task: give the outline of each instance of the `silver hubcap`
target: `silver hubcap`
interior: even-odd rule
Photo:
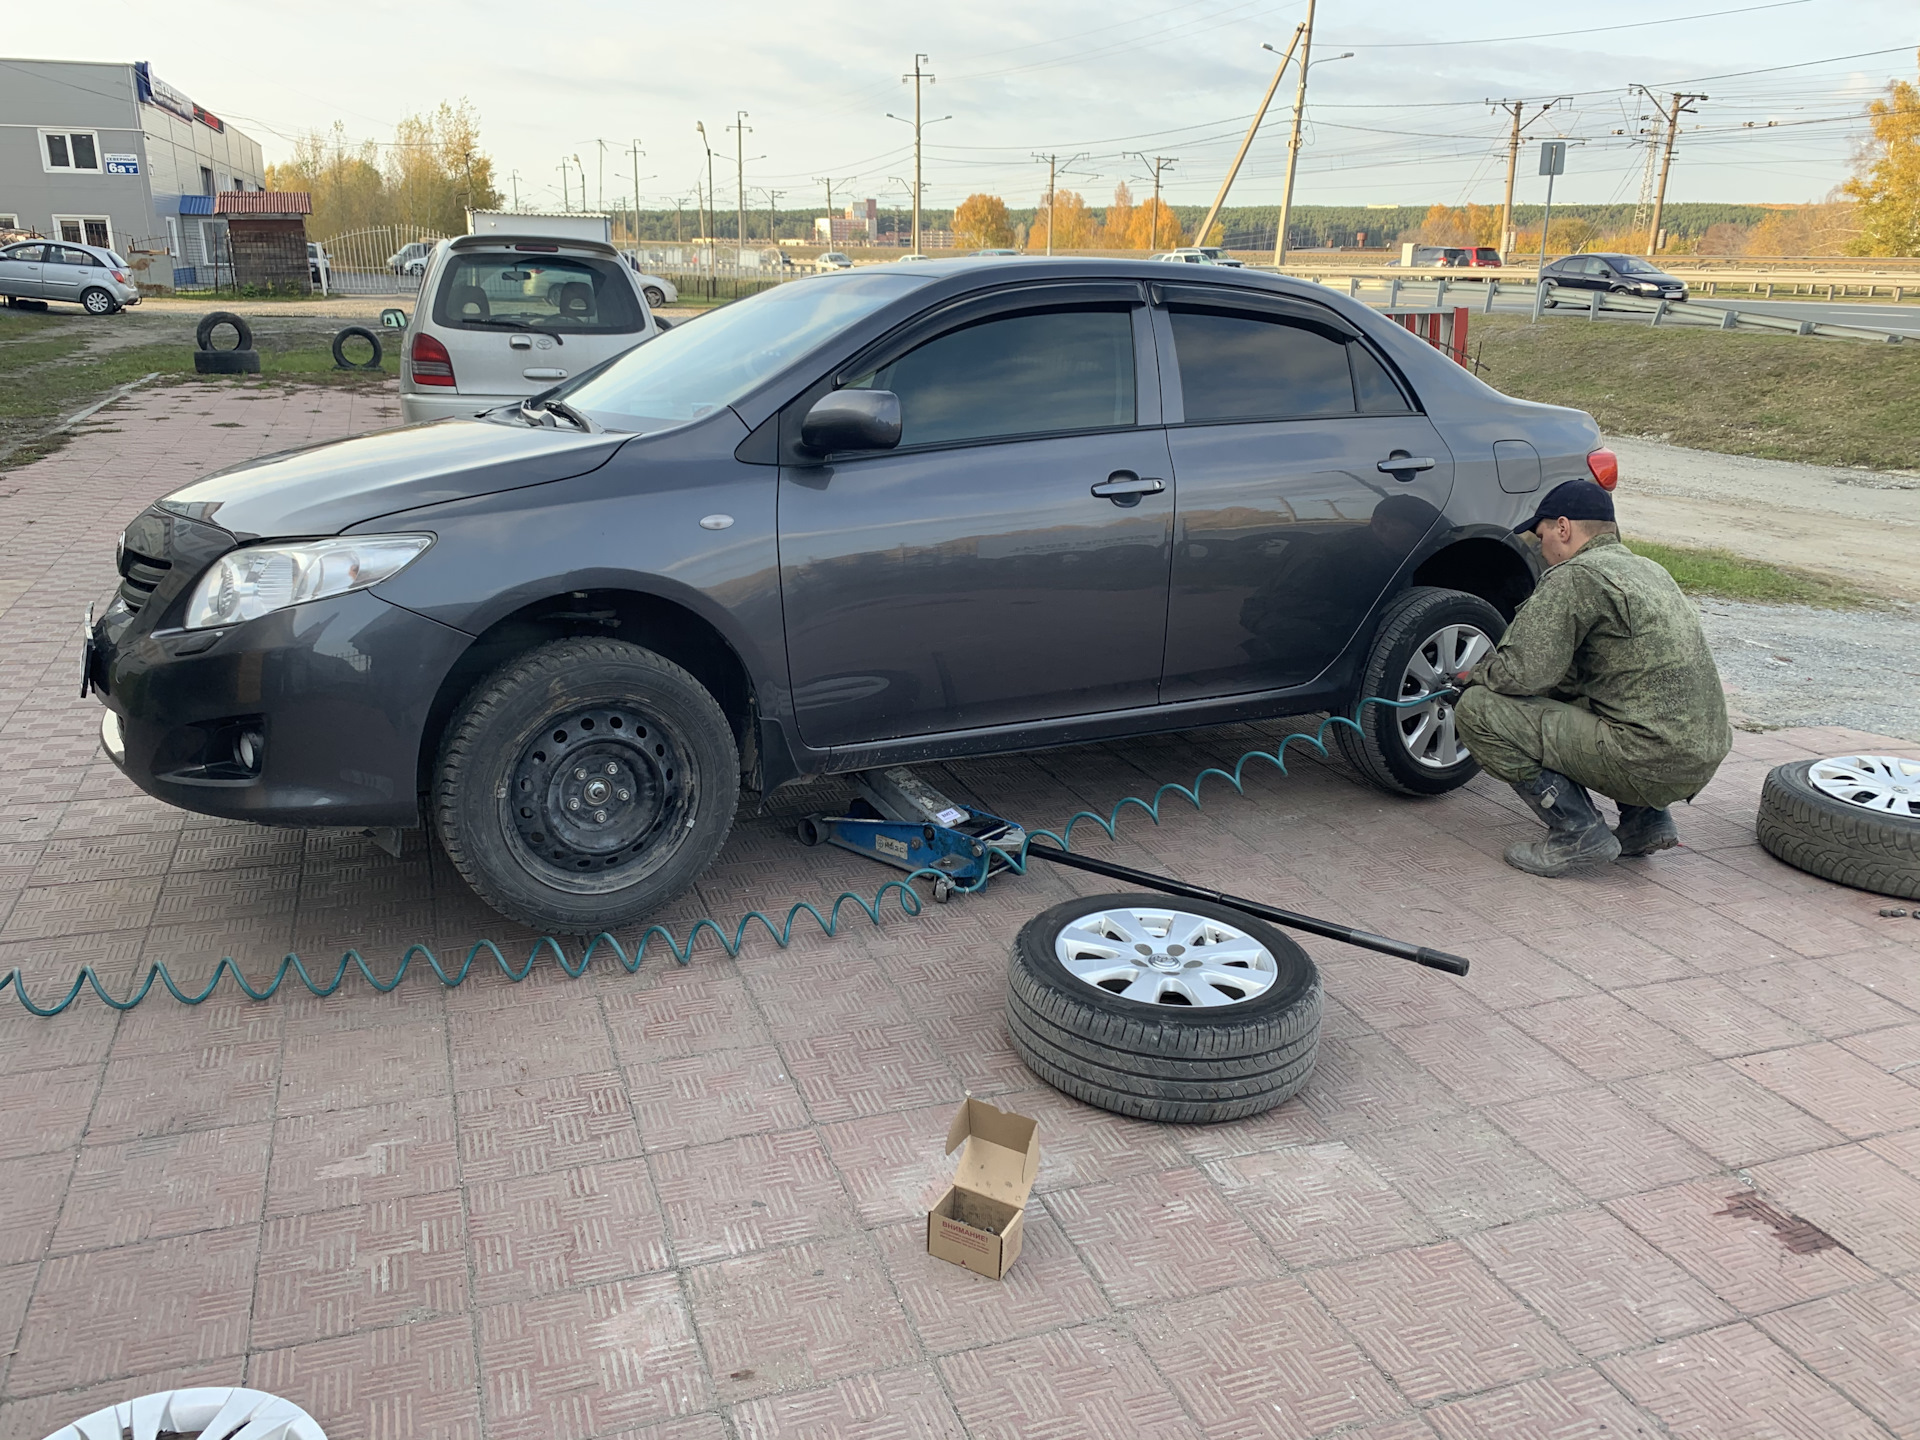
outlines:
[[[1405,701],[1451,687],[1454,675],[1474,665],[1492,649],[1492,640],[1473,624],[1448,625],[1430,635],[1413,653],[1400,681],[1397,698]],[[1397,728],[1408,752],[1416,762],[1428,768],[1447,769],[1469,758],[1470,751],[1457,735],[1452,701],[1450,697],[1396,710]]]
[[[1272,952],[1246,933],[1219,920],[1172,909],[1120,907],[1094,911],[1067,924],[1055,939],[1056,959],[1079,982],[1139,1003],[1164,1005],[1217,1007],[1250,1001],[1269,990],[1279,976]]]
[[[1831,757],[1814,763],[1809,774],[1815,788],[1837,800],[1881,813],[1920,818],[1920,761],[1888,756]]]

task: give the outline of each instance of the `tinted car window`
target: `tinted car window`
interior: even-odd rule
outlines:
[[[1405,395],[1381,362],[1362,344],[1353,341],[1347,345],[1358,409],[1364,414],[1395,414],[1408,412],[1410,408]]]
[[[1345,343],[1320,331],[1268,317],[1174,308],[1171,315],[1188,423],[1320,417],[1355,414],[1355,391]]]
[[[536,328],[557,333],[633,333],[645,327],[633,287],[613,262],[578,256],[475,253],[455,256],[447,267],[434,297],[434,323],[455,328],[488,329]]]
[[[987,320],[944,334],[854,382],[853,387],[894,391],[901,401],[904,446],[1130,426],[1135,419],[1135,373],[1131,314],[1127,308],[1095,309],[1028,312]]]

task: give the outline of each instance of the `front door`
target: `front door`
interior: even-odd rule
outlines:
[[[1180,412],[1168,431],[1179,495],[1173,552],[1164,700],[1171,702],[1302,685],[1317,677],[1349,643],[1415,547],[1439,519],[1452,485],[1452,458],[1429,420],[1413,410],[1399,384],[1370,346],[1329,313],[1322,324],[1300,304],[1266,307],[1217,293],[1172,300],[1159,329],[1176,353]]]
[[[0,293],[21,298],[43,298],[45,293],[43,286],[43,257],[46,247],[41,244],[16,245],[0,253]]]
[[[1150,335],[1137,298],[1065,306],[1038,304],[959,324],[880,362],[850,383],[900,395],[904,433],[899,449],[781,469],[780,555],[790,671],[800,732],[808,746],[826,747],[1154,704],[1163,650],[1174,494],[1165,431],[1143,420],[1139,386],[1157,402]]]

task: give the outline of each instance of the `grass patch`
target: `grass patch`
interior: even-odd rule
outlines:
[[[1824,608],[1856,608],[1872,603],[1870,596],[1844,583],[1802,571],[1752,560],[1723,550],[1672,546],[1632,538],[1628,543],[1633,552],[1658,562],[1686,593],[1747,602],[1808,605]]]
[[[1517,315],[1474,316],[1474,344],[1482,365],[1481,378],[1511,396],[1586,409],[1609,433],[1654,437],[1687,447],[1775,459],[1882,469],[1920,468],[1920,347],[1704,330],[1680,330],[1552,315],[1533,326]]]

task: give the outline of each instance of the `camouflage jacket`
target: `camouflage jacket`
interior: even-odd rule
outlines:
[[[1732,740],[1721,683],[1695,608],[1661,565],[1633,553],[1614,535],[1599,535],[1543,575],[1533,596],[1522,605],[1495,651],[1474,667],[1472,681],[1509,696],[1545,696],[1584,704],[1608,723],[1619,741],[1620,757],[1664,778],[1712,771],[1731,749]]]

